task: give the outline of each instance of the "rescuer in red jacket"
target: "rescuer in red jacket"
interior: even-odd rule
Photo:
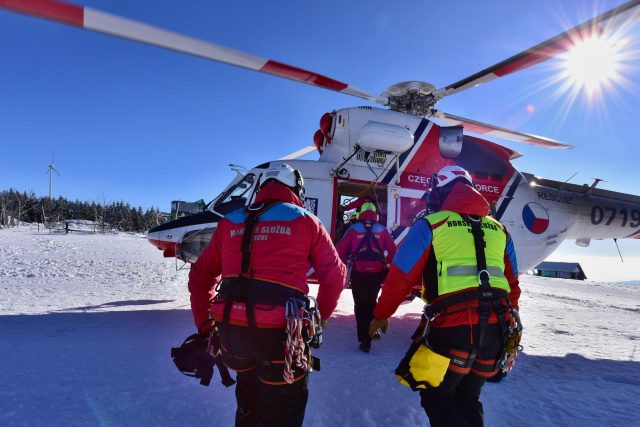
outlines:
[[[220,330],[221,351],[224,364],[237,372],[236,396],[237,400],[236,426],[302,426],[307,399],[308,347],[296,333],[295,323],[303,309],[298,303],[308,294],[307,273],[312,266],[319,283],[317,307],[323,319],[328,319],[335,308],[344,283],[346,271],[327,233],[317,218],[303,208],[304,188],[302,175],[285,162],[271,162],[260,166],[263,170],[258,179],[259,190],[252,206],[232,212],[219,222],[210,242],[191,269],[189,276],[189,290],[191,294],[191,306],[196,326],[201,332],[211,324],[208,320],[211,313]],[[285,316],[285,306],[296,315]],[[288,322],[295,322],[291,333]],[[297,364],[290,359],[299,356]],[[213,290],[221,276],[219,287]]]
[[[354,301],[354,311],[356,319],[359,348],[364,352],[369,352],[371,347],[371,339],[369,335],[369,326],[373,318],[373,312],[381,285],[386,273],[386,266],[394,257],[396,250],[396,245],[386,228],[378,222],[378,216],[375,205],[371,202],[365,202],[360,206],[357,220],[347,231],[336,247],[341,259],[350,267],[350,284]]]
[[[479,398],[481,389],[486,379],[495,375],[498,370],[498,360],[503,354],[507,323],[512,322],[509,304],[517,311],[520,293],[516,258],[513,243],[508,232],[497,220],[488,217],[489,205],[485,199],[474,187],[469,173],[458,166],[446,166],[432,178],[434,184],[428,207],[437,211],[415,222],[396,254],[375,309],[370,333],[387,330],[387,321],[414,286],[423,284],[423,299],[428,303],[425,313],[432,318],[426,341],[435,352],[450,359],[443,382],[438,386],[421,390],[421,402],[429,418],[431,426],[483,425],[483,409]],[[483,235],[479,240],[474,233]]]

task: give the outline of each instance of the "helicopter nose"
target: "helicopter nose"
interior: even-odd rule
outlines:
[[[149,243],[157,248],[162,251],[164,257],[174,257],[176,252],[176,242],[171,240],[172,236],[162,231],[152,231],[155,229],[151,229],[147,234],[147,239]]]
[[[183,237],[195,231],[204,229],[219,221],[221,217],[209,211],[205,211],[178,218],[152,228],[147,233],[147,240],[154,246],[163,251],[164,257],[175,257],[177,253],[177,247],[182,241]]]

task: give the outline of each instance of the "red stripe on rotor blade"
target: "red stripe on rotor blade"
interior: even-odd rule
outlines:
[[[561,38],[538,48],[511,62],[499,68],[493,70],[493,73],[499,77],[515,72],[534,65],[561,54],[572,48],[578,41],[592,37],[592,36],[601,34],[602,30],[598,27],[593,28],[578,30],[566,34]]]
[[[84,23],[84,9],[83,7],[52,0],[0,0],[0,6],[15,11],[57,21],[76,26],[83,27]]]
[[[315,85],[337,91],[345,90],[349,85],[343,83],[315,73],[275,61],[268,60],[260,70],[261,71],[274,75]]]
[[[463,124],[464,130],[471,132],[477,133],[481,133],[481,134],[490,132],[496,129],[480,124],[467,122],[465,122],[463,120]]]
[[[541,139],[531,138],[527,138],[525,142],[535,145],[547,147],[552,148],[556,148],[561,147],[564,145],[546,141]]]

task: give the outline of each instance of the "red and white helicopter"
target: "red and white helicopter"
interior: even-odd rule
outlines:
[[[387,226],[398,243],[403,239],[416,216],[426,208],[426,197],[431,175],[444,165],[457,164],[471,172],[478,189],[492,205],[495,217],[507,226],[513,238],[521,272],[532,268],[549,255],[565,240],[570,239],[582,246],[588,246],[591,239],[640,238],[640,197],[596,188],[598,181],[580,186],[563,182],[540,179],[515,169],[510,161],[519,156],[517,152],[482,138],[466,135],[464,131],[503,138],[544,147],[561,149],[569,146],[547,138],[511,130],[449,114],[435,108],[436,103],[445,97],[530,67],[567,51],[579,40],[610,30],[638,17],[640,0],[632,0],[531,48],[448,86],[437,88],[429,83],[414,81],[395,84],[378,96],[314,72],[249,54],[85,7],[56,1],[38,0],[0,0],[0,7],[119,37],[213,60],[351,95],[387,107],[386,109],[368,106],[341,109],[323,115],[312,146],[283,159],[304,174],[306,189],[305,206],[318,216],[336,241],[348,221],[344,206],[355,199],[372,199],[377,203]],[[237,176],[201,213],[177,219],[149,230],[147,239],[167,256],[193,263],[208,242],[217,222],[224,214],[250,203],[260,176],[260,166],[250,170],[231,165]],[[296,160],[299,156],[315,149],[321,154],[318,160]]]

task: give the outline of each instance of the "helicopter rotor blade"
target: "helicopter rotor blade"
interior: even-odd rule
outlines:
[[[269,59],[262,58],[240,51],[136,21],[103,12],[90,8],[55,0],[0,0],[0,7],[16,12],[30,15],[101,33],[184,53],[202,58],[224,63],[259,72],[269,74],[350,95],[385,105],[388,99],[361,90],[349,85],[314,72]]]
[[[576,42],[595,34],[599,34],[603,32],[601,25],[613,18],[618,17],[613,26],[620,26],[624,22],[640,18],[640,11],[633,9],[640,5],[640,0],[631,0],[624,4],[608,11],[573,28],[513,56],[507,59],[434,92],[437,99],[441,99],[445,97],[530,67],[566,52],[572,48]]]
[[[315,145],[310,145],[305,147],[287,155],[280,158],[277,160],[293,160],[303,156],[315,150],[317,150],[316,149]]]
[[[462,125],[466,131],[486,135],[497,137],[553,149],[566,149],[573,147],[570,145],[564,144],[552,139],[532,134],[515,131],[454,115],[440,111],[434,110],[433,117],[446,123],[452,125]]]

